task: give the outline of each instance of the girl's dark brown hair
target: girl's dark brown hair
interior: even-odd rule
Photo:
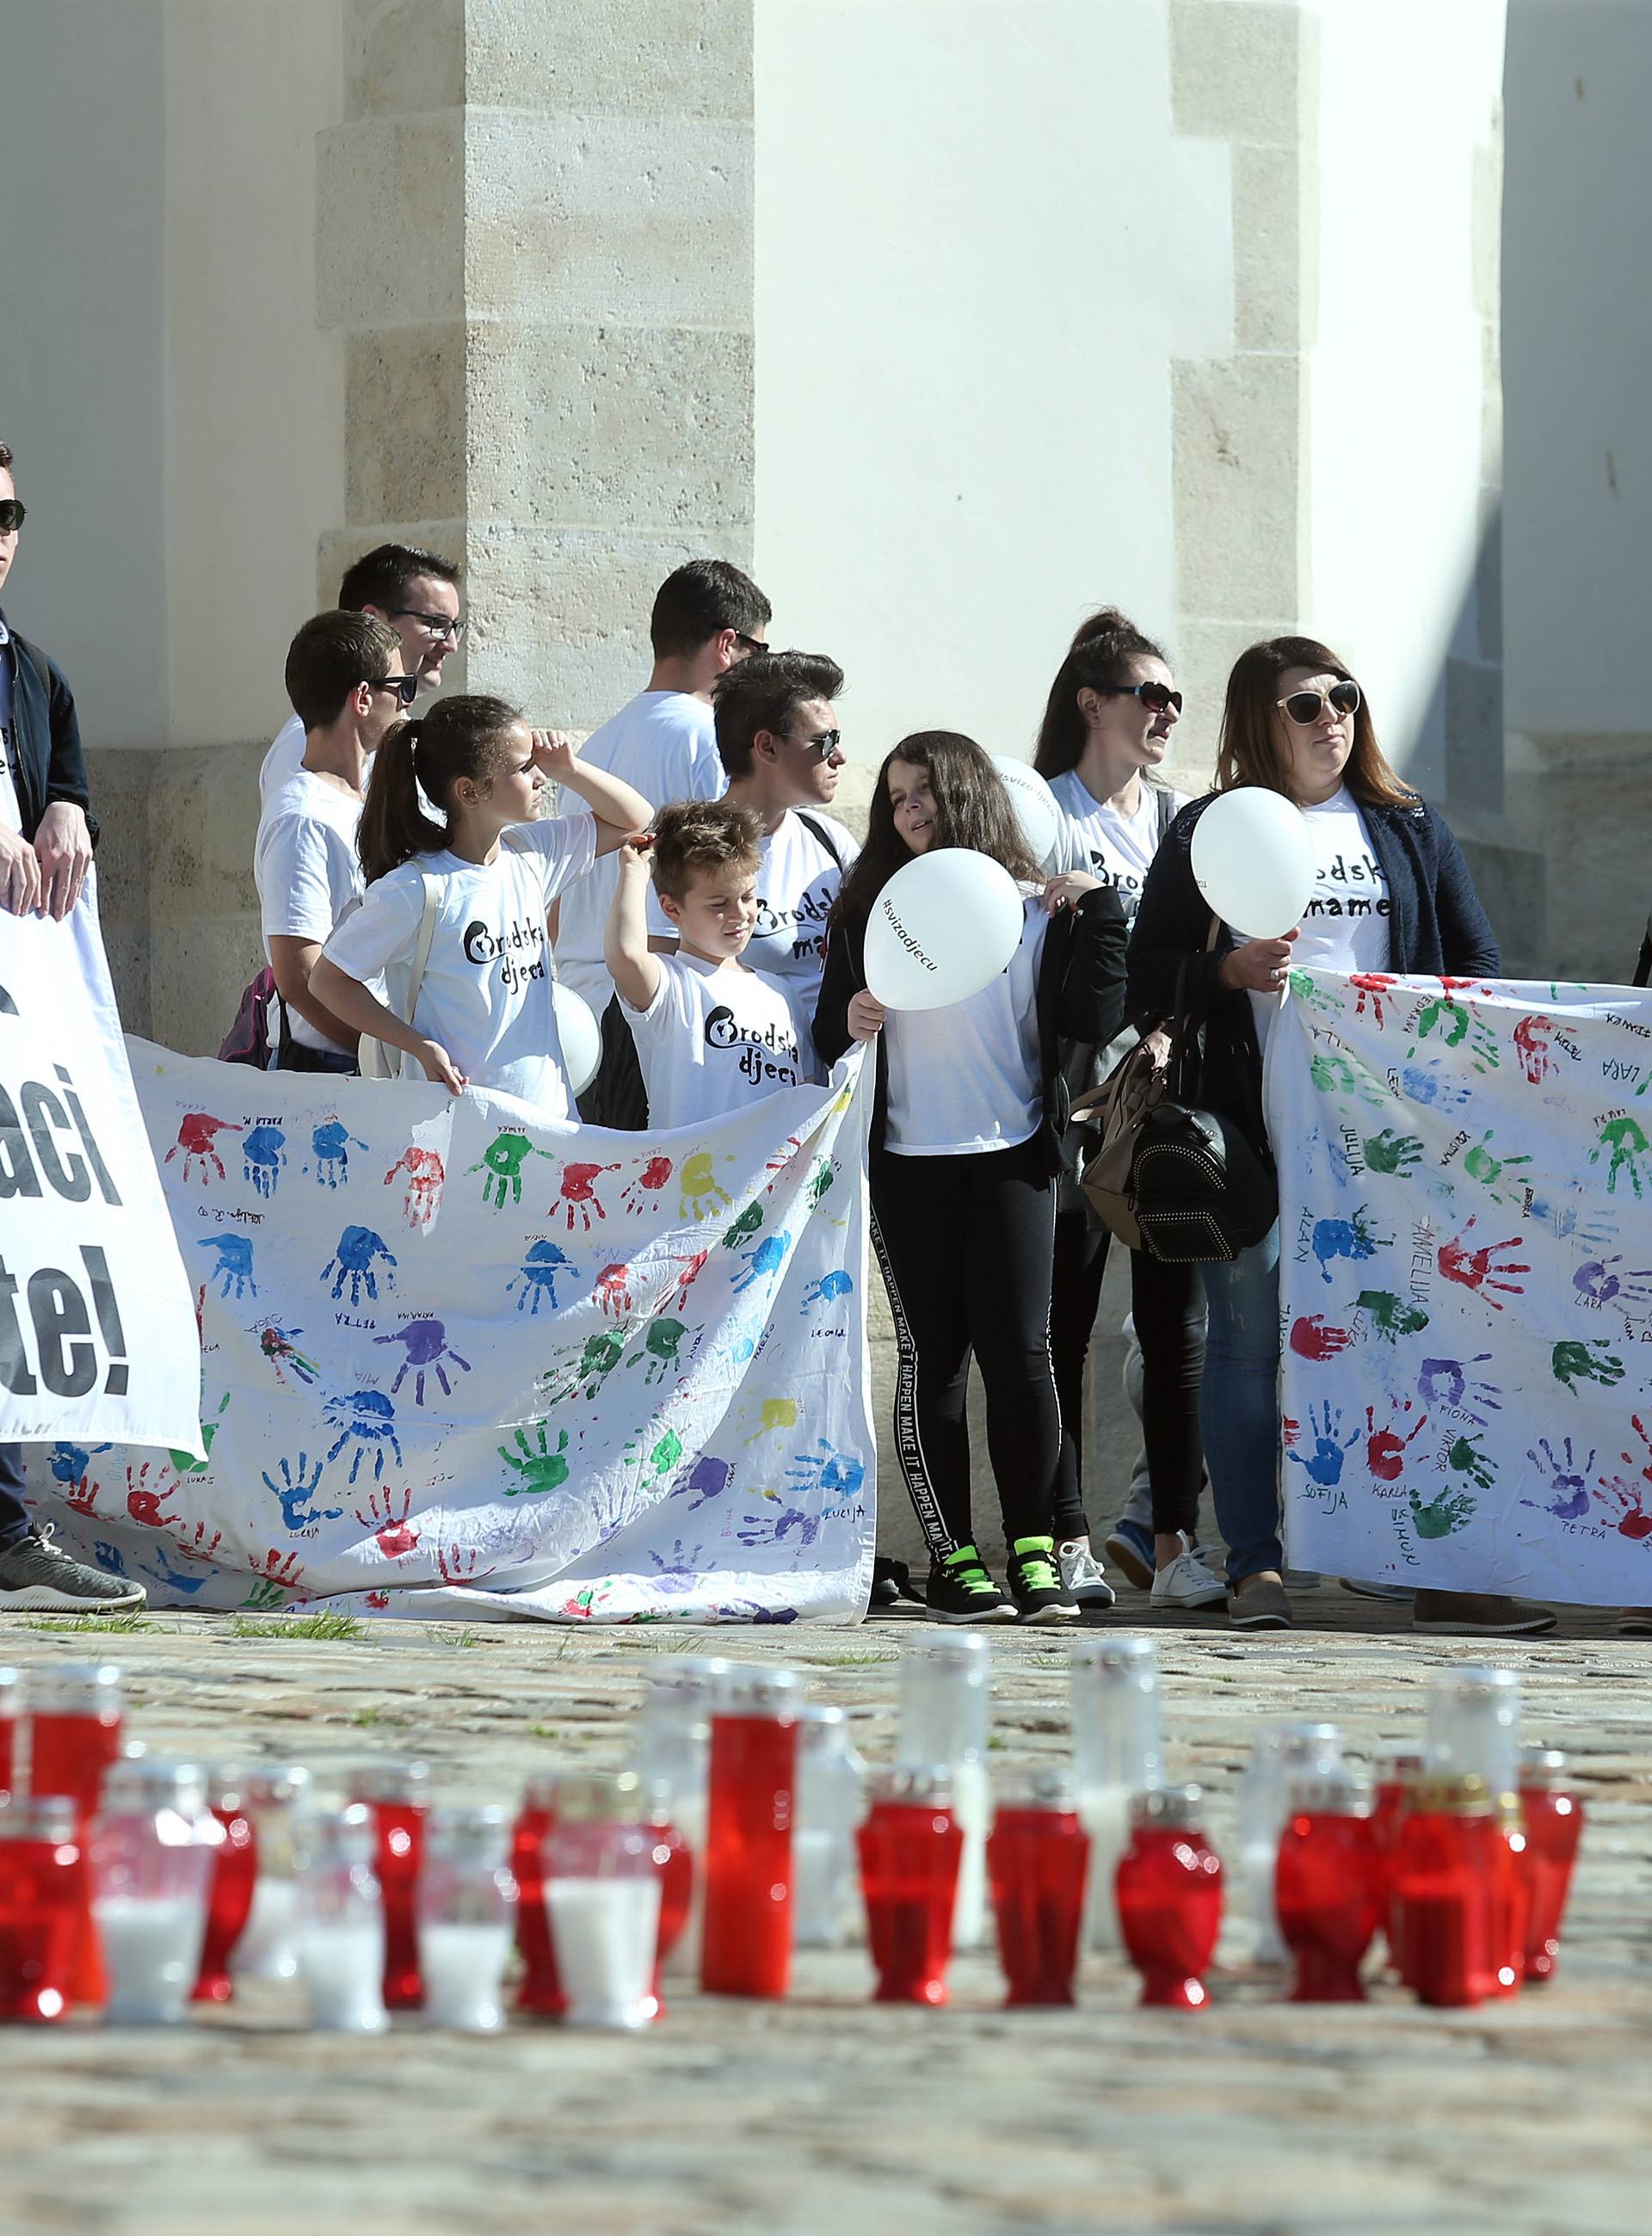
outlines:
[[[892,749],[880,768],[869,809],[866,844],[846,875],[832,911],[833,921],[865,921],[890,877],[916,858],[895,825],[888,785],[889,766],[897,760],[921,769],[928,775],[936,810],[931,852],[947,846],[971,848],[995,859],[1019,881],[1041,883],[1043,872],[1028,851],[1009,792],[984,749],[966,736],[944,730],[909,734]]]
[[[459,695],[438,701],[425,715],[401,721],[388,730],[373,759],[359,827],[358,847],[365,880],[370,884],[418,854],[444,848],[451,841],[451,823],[433,821],[419,806],[419,790],[447,818],[453,786],[463,777],[484,785],[491,782],[505,757],[511,729],[522,720],[519,711],[497,697]]]
[[[1052,684],[1037,741],[1033,766],[1046,779],[1072,770],[1081,758],[1089,731],[1076,696],[1081,688],[1128,684],[1136,680],[1129,672],[1135,660],[1150,657],[1169,665],[1162,649],[1116,608],[1104,608],[1081,624]]]
[[[1234,664],[1227,687],[1215,777],[1216,790],[1226,791],[1248,785],[1264,786],[1290,798],[1289,767],[1274,735],[1274,714],[1281,694],[1280,678],[1288,670],[1299,668],[1353,681],[1351,670],[1326,645],[1304,637],[1287,636],[1248,647]],[[1353,721],[1353,744],[1343,776],[1349,792],[1363,805],[1414,807],[1418,797],[1389,766],[1379,745],[1364,689]]]

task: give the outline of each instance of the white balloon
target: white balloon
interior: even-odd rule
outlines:
[[[1016,883],[1000,864],[973,850],[949,847],[918,858],[898,870],[883,889],[872,911],[864,944],[867,989],[890,1009],[931,1010],[965,1000],[988,984],[1005,969],[1019,945],[1024,922],[1023,898]]]
[[[573,1095],[582,1095],[596,1075],[601,1063],[602,1046],[600,1026],[589,1004],[574,990],[558,982],[553,988],[553,1001],[558,1036]]]
[[[1247,786],[1220,794],[1199,818],[1191,842],[1191,867],[1200,891],[1218,917],[1234,930],[1257,938],[1280,938],[1299,924],[1314,888],[1315,864],[1311,839],[1301,811],[1282,795],[1263,786]]]
[[[1061,808],[1047,781],[1028,762],[1010,756],[992,756],[994,765],[1010,792],[1024,840],[1036,860],[1048,869],[1060,835],[1062,817]]]

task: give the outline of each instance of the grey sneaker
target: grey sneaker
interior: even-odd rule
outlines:
[[[141,1586],[79,1562],[53,1541],[53,1527],[49,1523],[0,1553],[0,1614],[18,1611],[122,1612],[139,1608],[146,1603],[147,1593]]]
[[[1227,1595],[1227,1608],[1230,1628],[1247,1630],[1287,1629],[1293,1626],[1291,1607],[1281,1582],[1263,1575],[1248,1581],[1243,1591],[1230,1589]]]
[[[1457,1634],[1515,1636],[1544,1634],[1555,1628],[1557,1619],[1553,1611],[1538,1604],[1510,1596],[1459,1593],[1419,1588],[1414,1595],[1412,1626],[1415,1630]]]

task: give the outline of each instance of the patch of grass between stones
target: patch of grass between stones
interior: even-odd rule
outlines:
[[[239,1639],[276,1639],[331,1642],[344,1642],[358,1640],[364,1635],[364,1624],[357,1618],[338,1611],[322,1611],[301,1617],[260,1620],[236,1617],[231,1625],[232,1635]]]
[[[123,1634],[154,1632],[160,1627],[155,1622],[136,1612],[99,1616],[95,1615],[71,1616],[62,1618],[42,1617],[25,1620],[23,1627],[35,1631],[75,1634],[89,1633]]]

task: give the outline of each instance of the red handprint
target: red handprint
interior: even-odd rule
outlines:
[[[1299,1356],[1317,1362],[1333,1358],[1351,1346],[1354,1338],[1349,1331],[1327,1324],[1320,1314],[1294,1320],[1288,1337],[1289,1348]]]
[[[663,1189],[669,1180],[674,1167],[670,1158],[657,1155],[648,1160],[640,1174],[627,1183],[622,1196],[622,1206],[635,1214],[644,1209],[647,1196]]]
[[[159,1463],[146,1463],[135,1470],[129,1463],[126,1467],[128,1494],[127,1504],[129,1516],[142,1526],[158,1528],[164,1527],[171,1518],[163,1509],[161,1502],[173,1495],[180,1486],[176,1476],[157,1488],[150,1488],[148,1481],[151,1465],[159,1466]]]
[[[1300,1422],[1290,1417],[1281,1417],[1281,1436],[1283,1446],[1288,1450],[1295,1446],[1300,1438]]]
[[[1630,1467],[1640,1466],[1642,1476],[1649,1483],[1652,1483],[1652,1458],[1642,1465],[1639,1456],[1625,1451],[1622,1455],[1624,1463]],[[1639,1414],[1632,1416],[1632,1426],[1648,1449],[1649,1453],[1652,1453],[1652,1432],[1649,1430]]]
[[[477,1575],[479,1555],[476,1548],[462,1548],[456,1544],[438,1550],[438,1569],[444,1582],[452,1586],[465,1587],[484,1581],[496,1572],[492,1567]]]
[[[419,1542],[419,1534],[408,1526],[411,1503],[411,1486],[403,1490],[401,1514],[395,1513],[390,1491],[370,1493],[368,1511],[356,1510],[356,1518],[362,1526],[374,1529],[378,1548],[388,1558],[398,1558],[415,1550]]]
[[[1438,1253],[1438,1266],[1443,1277],[1473,1291],[1495,1310],[1504,1309],[1499,1296],[1492,1294],[1493,1290],[1517,1296],[1524,1293],[1524,1283],[1505,1277],[1529,1273],[1531,1266],[1522,1261],[1494,1263],[1501,1253],[1520,1246],[1517,1236],[1470,1250],[1466,1246],[1475,1220],[1471,1216],[1460,1235],[1441,1246]]]
[[[304,1570],[298,1555],[293,1552],[283,1555],[275,1549],[268,1550],[253,1572],[262,1586],[286,1589],[295,1589],[303,1577]]]
[[[180,1534],[174,1541],[181,1559],[206,1564],[211,1563],[222,1540],[222,1531],[215,1531],[208,1540],[205,1522],[198,1522],[194,1527],[193,1538]]]
[[[622,1264],[611,1264],[602,1268],[594,1283],[594,1293],[604,1314],[617,1317],[630,1310],[633,1299],[629,1285],[629,1269]]]
[[[438,1209],[445,1175],[443,1160],[436,1151],[411,1145],[384,1175],[384,1185],[390,1186],[398,1173],[407,1174],[402,1210],[411,1229],[428,1228]]]
[[[63,1492],[64,1503],[69,1510],[89,1516],[95,1516],[96,1502],[101,1491],[101,1484],[91,1481],[89,1475],[83,1475]]]
[[[193,1177],[193,1167],[197,1159],[201,1162],[202,1184],[207,1186],[207,1166],[210,1164],[220,1180],[226,1178],[226,1169],[215,1146],[215,1137],[220,1131],[244,1131],[241,1126],[201,1113],[191,1113],[183,1117],[174,1145],[167,1152],[163,1162],[169,1161],[181,1151],[185,1157],[181,1174],[186,1182]]]
[[[1558,1066],[1550,1051],[1549,1038],[1554,1029],[1552,1020],[1542,1015],[1532,1015],[1523,1019],[1513,1029],[1512,1039],[1518,1054],[1522,1070],[1528,1083],[1540,1085]]]
[[[1428,1418],[1426,1412],[1418,1418],[1409,1434],[1403,1437],[1397,1433],[1414,1410],[1413,1401],[1407,1399],[1389,1426],[1378,1430],[1372,1407],[1366,1406],[1367,1431],[1366,1460],[1368,1470],[1374,1479],[1389,1482],[1399,1480],[1404,1470],[1405,1448],[1419,1435]]]
[[[1385,1025],[1384,995],[1398,982],[1392,975],[1372,973],[1352,974],[1349,983],[1357,991],[1355,1016],[1359,1018],[1365,1016],[1369,997],[1373,1015],[1373,1021],[1379,1029]]]
[[[1645,1511],[1643,1490],[1638,1485],[1625,1483],[1620,1478],[1611,1478],[1595,1493],[1605,1505],[1616,1503],[1620,1514],[1615,1526],[1619,1533],[1632,1540],[1643,1541],[1652,1536],[1652,1515]]]
[[[672,1261],[684,1269],[677,1277],[670,1308],[680,1311],[687,1305],[688,1289],[708,1261],[709,1252],[702,1249],[685,1258],[680,1257]]]
[[[563,1168],[557,1200],[566,1207],[568,1231],[574,1229],[576,1214],[582,1219],[584,1232],[590,1231],[593,1210],[598,1219],[605,1220],[606,1213],[592,1183],[600,1174],[622,1170],[618,1164],[567,1163]],[[555,1215],[556,1203],[552,1205],[550,1215]]]
[[[388,1610],[391,1603],[389,1595],[384,1591],[373,1590],[365,1594],[365,1604],[377,1612]]]

